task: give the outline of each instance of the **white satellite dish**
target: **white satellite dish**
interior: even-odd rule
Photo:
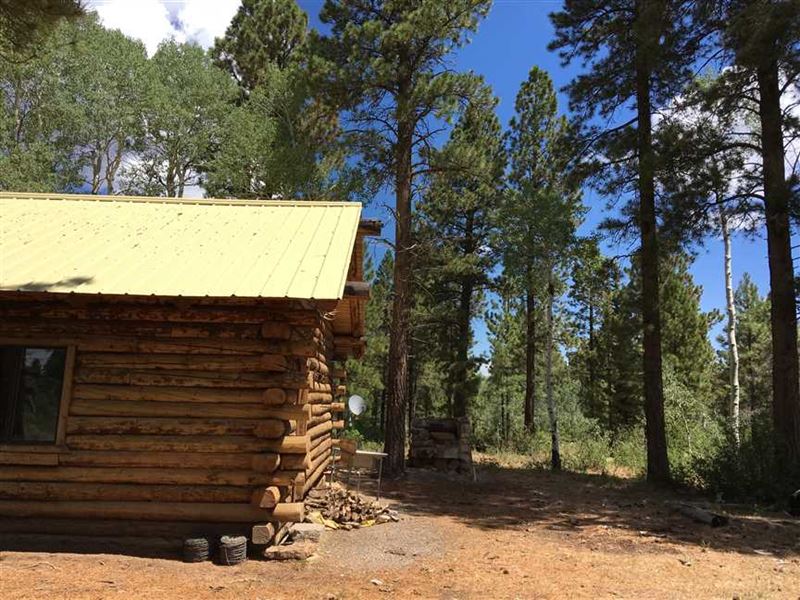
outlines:
[[[348,403],[348,408],[350,412],[354,415],[359,415],[363,413],[367,408],[366,402],[362,396],[354,395],[349,398]]]

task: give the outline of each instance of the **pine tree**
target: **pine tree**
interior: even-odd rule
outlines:
[[[595,155],[603,156],[598,182],[602,191],[615,195],[624,192],[635,192],[637,204],[627,214],[635,217],[640,237],[641,298],[643,337],[643,365],[649,480],[663,482],[670,478],[665,430],[659,295],[659,250],[655,195],[656,158],[652,138],[653,113],[680,90],[688,79],[697,41],[684,2],[663,0],[619,0],[610,5],[606,2],[568,0],[562,11],[551,15],[557,37],[550,47],[559,51],[564,64],[580,58],[591,70],[578,76],[568,87],[572,108],[581,118]],[[635,107],[635,116],[603,131],[590,119],[598,114],[604,122],[611,122],[632,103]]]
[[[745,424],[749,424],[750,437],[757,435],[759,418],[768,414],[772,403],[772,390],[768,367],[772,362],[770,332],[769,300],[762,297],[748,273],[744,273],[735,292],[735,298],[740,356],[741,382],[741,392],[744,405],[742,413]]]
[[[491,4],[485,0],[401,2],[349,0],[326,0],[320,15],[321,22],[329,27],[330,34],[317,36],[314,41],[315,55],[312,60],[322,89],[344,109],[348,132],[347,141],[362,161],[364,170],[375,176],[377,182],[393,186],[395,195],[395,253],[394,298],[390,342],[385,449],[388,454],[387,473],[397,475],[403,471],[406,433],[405,421],[409,400],[409,318],[413,293],[411,266],[413,245],[412,234],[412,195],[415,179],[427,170],[424,150],[429,147],[438,128],[433,122],[434,117],[446,118],[478,90],[478,79],[470,74],[456,74],[448,63],[453,51],[464,44]]]
[[[500,208],[498,240],[504,259],[504,269],[510,281],[518,281],[525,298],[526,316],[526,380],[525,423],[529,431],[533,429],[535,386],[536,335],[534,314],[537,294],[541,297],[545,316],[545,389],[552,440],[552,464],[554,469],[560,468],[557,419],[552,380],[552,357],[555,350],[554,328],[556,293],[561,288],[564,272],[576,244],[575,233],[581,211],[577,179],[571,169],[567,140],[570,132],[565,118],[558,116],[557,102],[551,79],[545,72],[534,66],[520,89],[515,102],[516,115],[511,121],[508,136],[510,167],[509,179],[510,187]]]
[[[227,70],[245,90],[250,91],[271,81],[276,69],[281,72],[301,60],[301,55],[307,36],[307,16],[294,0],[243,0],[222,38],[217,38],[211,52],[217,64]]]
[[[486,92],[486,100],[471,102],[451,132],[450,139],[431,159],[433,171],[430,185],[418,207],[421,220],[420,253],[427,257],[429,277],[442,294],[436,300],[448,307],[451,317],[446,319],[446,336],[454,345],[453,364],[447,368],[451,376],[453,417],[468,416],[470,399],[476,393],[474,382],[476,363],[469,355],[473,340],[472,320],[480,310],[481,293],[490,284],[489,275],[496,263],[496,255],[489,246],[496,226],[496,214],[502,189],[505,161],[500,124],[494,112],[497,101]]]
[[[772,355],[773,422],[779,454],[795,467],[800,466],[800,360],[798,356],[797,311],[791,236],[792,190],[785,174],[785,139],[790,136],[791,119],[785,116],[781,105],[782,99],[800,78],[800,3],[763,0],[727,0],[711,4],[709,21],[722,33],[723,45],[734,65],[721,80],[716,92],[737,105],[742,98],[756,97],[755,111],[758,121],[758,134],[753,145],[761,159],[760,182],[763,186],[763,196],[770,276]]]
[[[621,274],[614,261],[603,257],[596,238],[588,238],[583,240],[577,249],[573,260],[569,293],[572,304],[572,315],[578,335],[578,347],[571,361],[576,369],[581,388],[581,402],[585,412],[591,417],[607,423],[607,409],[608,401],[603,375],[604,370],[608,368],[609,355],[601,349],[598,335],[605,321],[606,316],[611,312],[611,302],[613,295],[618,288]]]
[[[531,432],[535,427],[536,370],[537,338],[536,324],[537,296],[546,295],[547,277],[541,278],[541,272],[549,272],[543,253],[541,231],[537,226],[543,216],[536,213],[547,208],[549,198],[565,164],[562,157],[558,155],[563,138],[566,134],[566,124],[557,114],[557,102],[552,82],[546,72],[534,66],[518,92],[515,102],[515,115],[510,122],[508,135],[509,173],[509,187],[500,209],[497,243],[503,257],[504,271],[509,282],[515,282],[525,298],[526,329],[524,425]]]

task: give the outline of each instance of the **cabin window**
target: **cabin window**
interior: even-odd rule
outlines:
[[[66,361],[66,348],[29,347],[25,346],[0,346],[0,443],[56,443],[60,408]]]

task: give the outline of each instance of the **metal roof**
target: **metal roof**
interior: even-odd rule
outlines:
[[[330,300],[341,299],[359,224],[361,205],[357,203],[294,201],[199,200],[109,196],[63,195],[0,192],[0,290],[67,292],[86,294],[115,294],[203,297],[250,297]]]

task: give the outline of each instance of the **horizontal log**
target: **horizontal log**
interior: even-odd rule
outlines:
[[[344,420],[336,420],[338,421],[333,421],[332,426],[333,424],[333,429],[337,430],[341,430],[345,428],[345,424]]]
[[[281,388],[270,388],[263,391],[261,397],[263,403],[269,405],[282,405],[287,403],[287,394],[285,390]]]
[[[276,486],[268,486],[270,487],[257,489],[251,493],[251,504],[260,508],[273,508],[281,501],[281,494],[280,489]]]
[[[169,436],[147,435],[67,435],[65,444],[72,450],[95,450],[128,452],[132,454],[139,452],[177,452],[200,453],[247,453],[266,452],[273,449],[276,445],[274,441],[248,436]]]
[[[261,306],[246,307],[241,304],[234,306],[198,306],[196,301],[180,306],[173,302],[171,306],[165,305],[103,301],[80,302],[80,298],[71,297],[68,303],[49,299],[45,302],[13,301],[0,303],[0,317],[32,317],[52,319],[83,320],[142,321],[220,323],[251,323],[259,326],[266,321],[273,321],[296,325],[318,326],[320,318],[315,310],[299,310],[287,307],[286,301],[273,302],[272,306],[267,306],[267,301],[261,301]]]
[[[283,321],[266,321],[261,324],[260,331],[261,337],[268,339],[278,339],[287,340],[291,338],[292,334],[292,327],[290,324]]]
[[[308,437],[312,440],[321,436],[329,433],[332,429],[332,421],[326,421],[312,427],[308,428],[307,433]]]
[[[284,404],[297,404],[299,399],[305,390],[286,389],[278,388],[269,388],[271,389],[264,390],[261,395],[261,402],[270,406],[280,406]]]
[[[146,502],[81,502],[77,501],[63,502],[35,501],[0,501],[0,515],[12,517],[45,518],[104,519],[134,519],[168,521],[206,521],[249,523],[274,519],[281,521],[302,521],[303,505],[279,505],[271,510],[257,508],[249,504]]]
[[[304,496],[319,483],[326,469],[330,463],[332,457],[327,456],[306,479],[306,482],[303,488],[303,494]]]
[[[305,482],[305,471],[292,471],[280,470],[271,474],[269,478],[268,485],[283,487],[293,487],[298,486],[302,488]]]
[[[310,478],[314,471],[327,459],[331,457],[331,452],[329,447],[321,451],[316,457],[312,459],[311,464],[309,468],[306,473],[306,479]]]
[[[313,343],[305,341],[236,340],[204,338],[200,339],[189,338],[177,339],[155,338],[138,338],[119,336],[111,337],[88,334],[62,335],[50,334],[33,335],[24,334],[0,335],[0,344],[21,345],[30,344],[32,340],[43,345],[54,346],[65,346],[74,345],[81,352],[141,353],[146,354],[155,353],[205,355],[227,354],[232,355],[260,355],[266,353],[273,353],[305,358],[315,352],[316,348]]]
[[[70,405],[70,416],[137,417],[147,417],[151,418],[166,417],[206,419],[219,419],[288,419],[295,413],[287,407],[267,407],[262,404],[225,404],[147,401],[95,400],[73,399]],[[300,412],[302,418],[306,418],[305,413]]]
[[[319,403],[330,404],[334,399],[333,395],[327,392],[309,391],[307,395],[308,402],[314,404]]]
[[[331,404],[312,404],[311,409],[312,418],[323,414],[331,412]]]
[[[332,447],[332,438],[323,438],[323,442],[311,450],[309,454],[311,458],[311,466],[313,470],[319,456],[327,452],[329,452]]]
[[[30,465],[53,466],[58,464],[58,453],[39,453],[17,452],[6,452],[4,451],[0,453],[0,465]]]
[[[17,334],[22,335],[82,335],[89,332],[96,336],[114,336],[170,338],[221,339],[245,339],[256,340],[261,338],[261,328],[258,324],[238,323],[185,323],[130,320],[65,319],[43,318],[7,317],[0,324],[0,334],[7,335]]]
[[[175,485],[82,483],[50,482],[10,482],[0,481],[0,500],[43,500],[58,501],[141,501],[242,503],[249,501],[251,494],[251,488],[230,486],[197,486]]]
[[[306,386],[303,375],[288,372],[271,374],[251,373],[228,373],[209,371],[204,372],[179,370],[150,371],[131,368],[79,368],[75,370],[74,383],[152,386],[218,388],[254,388],[281,387],[298,389]]]
[[[275,523],[266,523],[253,526],[251,531],[250,538],[252,544],[257,545],[270,545],[275,536],[277,529]]]
[[[254,428],[253,434],[259,437],[269,439],[275,439],[296,433],[297,429],[298,420],[294,419],[283,420],[273,419],[263,420],[263,425],[259,425]],[[276,435],[278,431],[273,424],[276,422],[283,424],[282,432],[280,435]]]
[[[306,471],[311,464],[310,454],[283,454],[280,463],[281,468],[290,471]]]
[[[263,392],[258,390],[192,388],[161,386],[136,386],[120,385],[80,384],[73,387],[73,398],[93,400],[145,400],[152,401],[212,403],[216,404],[251,403],[260,403]]]
[[[293,503],[278,503],[272,510],[271,519],[280,522],[303,522],[305,514],[303,502],[297,502]]]
[[[290,361],[282,354],[265,354],[249,356],[173,354],[95,353],[89,352],[78,354],[77,365],[82,368],[129,368],[163,370],[194,370],[238,373],[242,372],[284,372],[290,368]]]
[[[307,366],[310,370],[319,372],[326,376],[329,372],[329,368],[325,362],[316,358],[307,358]]]
[[[27,481],[119,483],[132,483],[174,485],[222,485],[245,486],[268,485],[272,483],[272,476],[247,470],[240,471],[225,469],[143,468],[67,467],[16,467],[0,467],[0,481]]]
[[[234,453],[222,453],[186,451],[151,451],[149,446],[142,444],[149,450],[143,451],[80,451],[72,450],[58,455],[59,464],[64,466],[105,467],[144,467],[191,468],[245,470],[253,468],[254,460],[262,454],[248,454],[229,444],[225,447],[235,448]],[[276,470],[279,459],[279,453],[267,453],[265,460],[275,463],[271,470]],[[266,472],[265,468],[258,471]]]
[[[324,412],[326,413],[319,414],[312,416],[308,423],[309,428],[313,428],[315,426],[324,422],[332,420],[332,416],[330,412]]]
[[[252,457],[251,466],[252,470],[261,473],[271,473],[275,471],[280,464],[280,454],[276,453],[261,453]]]
[[[156,417],[144,418],[73,416],[67,420],[66,434],[128,434],[161,435],[257,435],[264,438],[275,439],[282,437],[291,431],[288,420],[276,419],[246,419],[160,418]]]

